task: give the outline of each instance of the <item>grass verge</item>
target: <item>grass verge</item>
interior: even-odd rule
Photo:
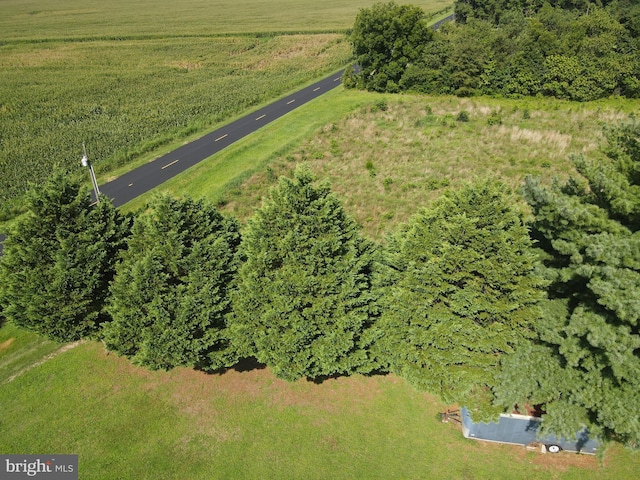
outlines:
[[[277,159],[286,157],[328,123],[336,120],[359,108],[369,100],[370,94],[363,92],[350,92],[344,95],[342,86],[335,89],[273,122],[215,155],[161,185],[155,189],[133,200],[122,208],[126,211],[135,211],[143,207],[156,193],[167,193],[178,197],[186,195],[196,198],[204,197],[214,202],[222,204],[233,202],[236,197],[247,194],[238,188],[242,185],[246,186],[246,180],[255,174],[267,171],[269,163]]]

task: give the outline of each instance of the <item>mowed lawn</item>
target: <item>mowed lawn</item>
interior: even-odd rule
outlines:
[[[150,372],[106,352],[98,342],[88,342],[71,349],[30,370],[10,382],[3,381],[0,390],[0,453],[78,453],[80,479],[391,479],[632,479],[640,467],[640,459],[616,446],[608,452],[603,468],[595,457],[565,453],[554,455],[525,451],[524,447],[490,444],[464,439],[455,425],[439,423],[438,413],[447,408],[432,396],[416,391],[394,375],[340,378],[317,384],[303,380],[291,384],[275,378],[268,369],[251,367],[210,375],[182,368],[167,372]]]

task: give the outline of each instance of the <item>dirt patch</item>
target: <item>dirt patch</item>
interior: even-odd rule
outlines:
[[[12,337],[5,341],[1,343],[0,344],[0,350],[2,350],[6,349],[14,342],[15,338]]]
[[[260,366],[240,371],[232,368],[222,373],[211,374],[187,368],[175,368],[168,372],[153,372],[130,364],[126,359],[104,352],[105,356],[111,357],[115,368],[114,377],[136,377],[143,380],[142,388],[148,392],[168,385],[170,389],[169,399],[183,415],[195,417],[216,417],[215,409],[211,405],[218,400],[230,401],[235,404],[251,403],[258,399],[278,409],[300,407],[323,411],[329,413],[342,409],[347,402],[350,409],[356,409],[371,402],[384,389],[383,383],[396,383],[399,379],[392,375],[368,377],[358,375],[328,379],[321,383],[316,383],[303,379],[293,382],[287,382],[278,378],[267,368]],[[115,393],[119,388],[117,380],[113,387]]]
[[[555,471],[567,471],[570,467],[574,468],[594,470],[599,468],[598,461],[595,456],[568,452],[562,452],[555,454],[544,454],[537,451],[532,460],[533,463]]]

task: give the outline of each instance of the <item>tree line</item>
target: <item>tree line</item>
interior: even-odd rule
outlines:
[[[478,181],[449,192],[422,209],[380,243],[365,238],[326,182],[318,181],[307,167],[298,167],[292,178],[281,178],[244,225],[203,200],[159,196],[136,215],[123,215],[105,198],[93,205],[88,190],[58,170],[45,185],[32,187],[27,198],[28,213],[13,224],[0,261],[0,309],[5,320],[63,342],[86,338],[100,339],[107,349],[153,370],[184,366],[211,372],[230,367],[249,357],[269,366],[278,377],[291,381],[304,377],[317,380],[340,375],[393,372],[417,387],[470,407],[478,418],[487,419],[516,405],[542,404],[547,412],[543,425],[560,435],[571,436],[583,425],[602,437],[637,447],[639,439],[640,363],[640,122],[633,120],[606,130],[606,163],[575,155],[573,160],[579,174],[566,181],[543,186],[536,178],[526,178],[523,196],[533,212],[532,220],[526,223],[509,189],[496,181]]]
[[[640,97],[640,4],[632,0],[457,0],[455,4],[455,22],[447,22],[435,32],[428,28],[424,12],[417,6],[379,3],[359,12],[350,36],[358,71],[350,68],[344,75],[345,85],[381,92],[413,91],[433,94],[527,96],[541,95],[570,100],[585,101],[617,95],[632,98]]]

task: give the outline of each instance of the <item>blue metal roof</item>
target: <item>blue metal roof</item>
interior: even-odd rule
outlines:
[[[473,422],[467,409],[463,406],[461,410],[463,434],[468,438],[505,443],[525,445],[534,442],[538,442],[548,445],[559,445],[563,450],[594,454],[599,444],[598,440],[589,438],[588,432],[585,428],[579,431],[574,439],[559,438],[554,435],[539,436],[541,422],[540,418],[518,415],[510,415],[504,414],[500,416],[497,422],[484,423],[480,422]]]

